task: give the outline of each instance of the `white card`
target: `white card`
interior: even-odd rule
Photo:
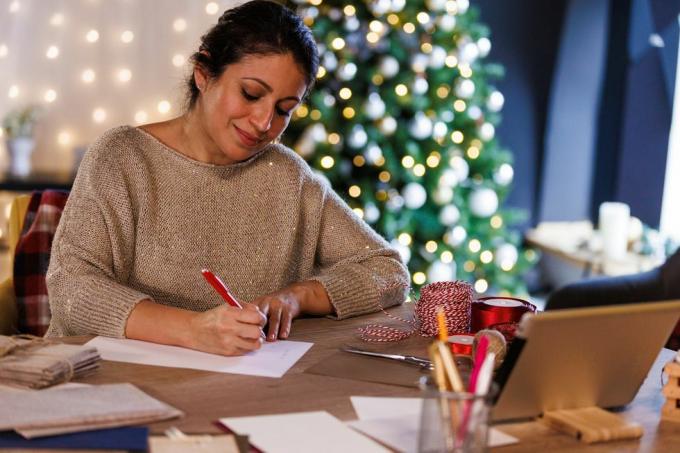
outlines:
[[[124,362],[169,367],[196,369],[217,372],[281,378],[306,352],[314,343],[283,340],[272,342],[265,342],[259,350],[242,356],[230,357],[207,353],[184,348],[128,339],[116,339],[97,336],[86,344],[97,348],[103,360]]]
[[[350,452],[373,453],[386,453],[390,451],[374,441],[349,428],[343,422],[324,411],[262,416],[223,418],[218,421],[238,434],[248,435],[250,443],[268,453],[345,453]]]

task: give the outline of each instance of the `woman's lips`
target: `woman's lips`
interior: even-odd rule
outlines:
[[[239,128],[235,126],[234,126],[239,136],[239,137],[244,145],[250,147],[257,145],[260,141],[260,139],[255,136],[249,134]]]

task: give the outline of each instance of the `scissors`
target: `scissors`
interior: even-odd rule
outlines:
[[[418,366],[422,369],[427,370],[433,369],[431,361],[426,359],[408,355],[382,353],[364,350],[348,346],[345,346],[340,349],[346,352],[369,356],[395,360],[405,363]]]

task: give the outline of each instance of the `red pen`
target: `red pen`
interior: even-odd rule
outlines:
[[[208,269],[202,269],[201,273],[208,282],[220,295],[225,301],[225,302],[234,307],[238,308],[242,308],[241,304],[232,296],[227,287],[221,280],[221,279],[214,274]]]

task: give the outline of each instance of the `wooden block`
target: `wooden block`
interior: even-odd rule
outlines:
[[[680,422],[680,400],[667,400],[663,407],[662,406],[661,417],[662,419],[671,421]]]
[[[680,363],[673,361],[667,363],[664,367],[664,373],[666,373],[669,377],[669,378],[673,377],[677,377],[680,378]]]
[[[589,407],[585,408],[551,411],[545,413],[542,418],[548,426],[571,435],[584,442],[589,443],[640,438],[643,434],[643,429],[641,425],[627,421],[619,415],[609,412],[598,407]]]
[[[680,399],[680,387],[674,382],[669,381],[662,389],[662,393],[666,398],[671,399],[676,399],[676,400]],[[674,378],[673,381],[677,381]]]

